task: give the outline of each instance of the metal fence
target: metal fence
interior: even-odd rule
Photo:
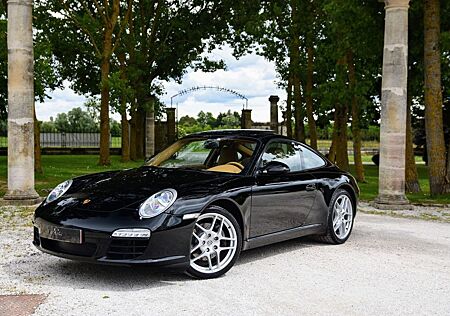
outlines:
[[[100,133],[96,131],[97,132],[81,131],[73,131],[69,132],[41,132],[40,137],[41,148],[99,148],[100,144]],[[121,135],[116,136],[110,135],[110,148],[121,148]],[[8,142],[7,133],[4,131],[0,133],[0,147],[8,147]]]

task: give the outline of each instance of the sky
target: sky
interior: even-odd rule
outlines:
[[[252,110],[252,121],[257,122],[268,122],[270,118],[270,111],[268,99],[270,95],[279,95],[281,104],[286,97],[285,92],[277,87],[276,83],[277,79],[274,64],[255,54],[249,54],[237,60],[232,56],[232,51],[230,47],[214,50],[210,57],[214,59],[223,59],[227,66],[227,70],[221,70],[211,73],[197,72],[190,70],[184,76],[181,84],[172,81],[163,83],[165,94],[160,97],[166,106],[170,106],[171,97],[182,90],[198,86],[217,86],[234,90],[248,98],[248,108]],[[173,99],[173,105],[178,107],[178,118],[187,115],[195,117],[201,111],[210,112],[214,115],[229,110],[240,112],[246,101],[233,95],[215,90],[207,89],[177,97]],[[70,87],[70,82],[64,82],[64,88],[49,92],[50,99],[46,99],[43,103],[37,103],[36,111],[38,119],[46,121],[51,117],[55,117],[57,113],[66,112],[75,107],[81,107],[86,100],[84,96],[76,94]],[[114,113],[112,117],[119,121],[120,116]]]

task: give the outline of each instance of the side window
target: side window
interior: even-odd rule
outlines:
[[[315,153],[307,148],[302,146],[302,150],[301,152],[303,163],[303,169],[311,169],[320,167],[324,165],[325,165],[325,163],[323,159]]]
[[[300,147],[294,143],[288,142],[278,142],[276,141],[268,144],[262,157],[261,166],[262,167],[266,166],[269,162],[274,161],[281,162],[285,164],[289,167],[291,172],[300,171],[301,169]]]

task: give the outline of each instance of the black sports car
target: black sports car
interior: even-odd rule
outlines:
[[[197,278],[212,278],[222,275],[232,267],[241,251],[301,236],[312,235],[325,242],[340,244],[348,239],[352,230],[359,190],[353,177],[337,167],[320,154],[306,145],[269,131],[257,130],[225,130],[198,133],[183,138],[149,160],[141,168],[92,174],[69,180],[57,186],[35,212],[34,223],[34,244],[42,251],[65,258],[98,263],[119,264],[149,264],[175,267]]]

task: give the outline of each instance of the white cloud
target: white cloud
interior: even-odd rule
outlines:
[[[56,117],[57,112],[58,113],[66,112],[75,107],[82,107],[82,106],[86,99],[86,97],[76,94],[73,90],[69,88],[69,82],[64,82],[64,89],[57,89],[54,91],[49,93],[50,99],[46,99],[43,103],[37,102],[36,105],[36,114],[38,119],[47,121],[52,117]]]
[[[182,90],[197,86],[218,86],[234,90],[239,93],[245,95],[249,100],[248,105],[252,112],[252,120],[260,122],[268,122],[270,117],[268,97],[274,94],[280,96],[280,106],[286,97],[284,90],[279,90],[276,84],[276,74],[274,65],[263,58],[254,54],[244,56],[238,60],[233,57],[231,48],[226,45],[224,48],[215,50],[210,54],[211,58],[224,60],[227,65],[227,70],[221,70],[211,73],[189,71],[183,78],[182,84],[178,84],[172,81],[164,84],[166,92],[161,98],[166,105],[170,106],[171,97]],[[178,117],[186,115],[195,116],[201,111],[210,112],[216,115],[227,110],[240,111],[246,102],[235,96],[222,92],[208,89],[196,91],[192,93],[174,98],[174,106],[178,105]],[[37,105],[37,115],[39,120],[46,120],[60,112],[66,112],[72,108],[82,106],[87,98],[76,94],[69,88],[69,83],[64,83],[65,89],[50,93],[51,99]],[[119,120],[118,113],[111,116]]]

